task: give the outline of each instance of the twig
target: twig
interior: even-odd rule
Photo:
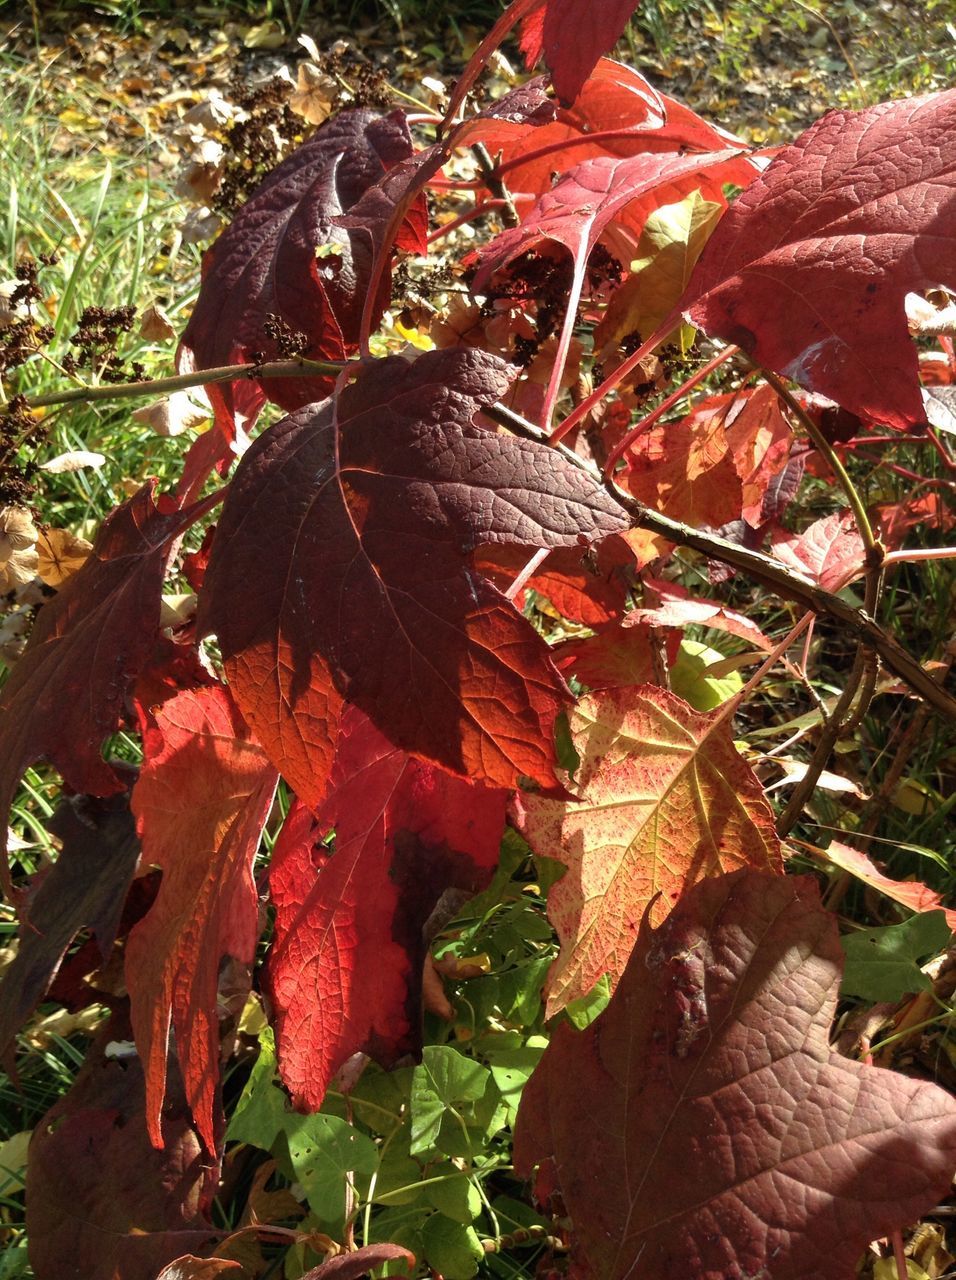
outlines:
[[[342,362],[330,362],[301,359],[252,364],[223,366],[165,378],[74,389],[29,398],[26,405],[30,409],[81,402],[147,397],[234,379],[317,375],[330,377],[339,375],[344,367]]]
[[[814,613],[834,619],[880,656],[886,667],[944,716],[956,717],[956,702],[912,656],[863,609],[858,608],[824,589],[811,579],[788,569],[764,554],[730,542],[715,534],[699,530],[651,510],[607,480],[602,482],[606,490],[631,516],[635,527],[647,529],[676,544],[690,548],[747,574],[785,599],[793,600]],[[536,426],[504,406],[497,404],[483,411],[485,415],[519,436],[545,443],[548,436]],[[596,469],[565,446],[558,445],[561,455],[600,483],[602,479]]]
[[[486,146],[480,142],[471,145],[471,150],[481,168],[486,186],[495,198],[503,202],[502,211],[502,220],[508,228],[512,228],[518,226],[519,220],[512,196],[501,177],[496,170]]]

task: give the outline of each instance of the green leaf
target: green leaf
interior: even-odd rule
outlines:
[[[570,1002],[565,1009],[568,1019],[577,1030],[584,1030],[606,1008],[611,996],[609,974],[603,974],[592,989],[585,995]]]
[[[426,1259],[431,1267],[448,1280],[469,1280],[477,1274],[479,1264],[485,1257],[479,1238],[473,1228],[454,1222],[440,1213],[435,1214],[426,1221],[422,1229],[422,1238]]]
[[[248,1143],[273,1154],[281,1171],[302,1186],[310,1207],[323,1224],[337,1231],[345,1224],[347,1184],[365,1181],[378,1168],[378,1151],[372,1140],[338,1117],[325,1114],[302,1115],[290,1109],[284,1092],[275,1083],[275,1052],[273,1032],[267,1027],[260,1034],[260,1054],[228,1128],[227,1139]]]
[[[505,1122],[507,1112],[490,1071],[450,1046],[428,1046],[423,1050],[423,1063],[414,1070],[411,1097],[412,1132],[410,1150],[413,1155],[432,1155],[438,1151],[453,1157],[470,1157],[481,1148],[489,1134]]]
[[[743,681],[737,670],[718,677],[708,674],[708,669],[725,660],[725,655],[701,642],[685,639],[681,641],[677,659],[669,672],[672,691],[701,713],[713,710],[737,694],[743,687]]]
[[[480,1194],[465,1171],[451,1174],[447,1177],[433,1180],[425,1185],[425,1194],[428,1201],[439,1213],[459,1224],[468,1225],[480,1215],[483,1206]]]
[[[950,942],[951,934],[944,911],[938,910],[914,915],[902,924],[862,931],[840,938],[847,959],[841,987],[842,993],[874,1001],[895,1001],[907,994],[929,989],[932,983],[920,970],[916,961],[942,951]]]
[[[508,1109],[508,1123],[513,1126],[523,1089],[538,1063],[548,1043],[547,1037],[531,1035],[523,1046],[499,1050],[491,1049],[486,1053],[492,1074],[503,1101]]]

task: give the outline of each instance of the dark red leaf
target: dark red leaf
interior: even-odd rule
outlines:
[[[361,706],[395,745],[457,773],[510,788],[522,774],[554,787],[552,722],[569,697],[541,639],[504,598],[469,566],[468,553],[483,542],[548,548],[580,545],[625,528],[628,519],[596,483],[550,448],[474,426],[474,414],[506,388],[505,365],[480,351],[429,352],[410,364],[397,357],[372,363],[337,399],[302,410],[261,435],[243,459],[226,499],[200,606],[201,623],[218,636],[236,700],[270,757],[308,804],[321,802],[331,765],[340,695]]]
[[[925,420],[915,346],[908,335],[904,295],[938,285],[956,287],[956,241],[950,232],[956,211],[956,89],[943,93],[885,103],[857,112],[831,111],[782,152],[725,215],[704,250],[680,306],[690,320],[708,333],[739,344],[756,362],[834,400],[852,412],[904,430]]]
[[[26,1187],[30,1262],[39,1280],[153,1280],[167,1262],[202,1247],[215,1234],[204,1211],[215,1187],[216,1171],[204,1162],[200,1142],[190,1126],[188,1110],[174,1076],[162,1117],[163,1150],[152,1148],[144,1125],[144,1075],[135,1053],[119,1059],[105,1056],[108,1044],[128,1041],[129,1027],[124,1017],[116,1015],[98,1036],[69,1092],[37,1123],[29,1148]]]
[[[609,1280],[736,1280],[764,1276],[779,1280],[846,1280],[870,1240],[907,1226],[947,1195],[956,1161],[956,1101],[935,1086],[844,1058],[828,1048],[828,1033],[836,1008],[842,959],[835,918],[821,909],[815,881],[745,871],[698,883],[656,932],[644,921],[631,959],[609,1007],[583,1034],[561,1025],[524,1093],[515,1136],[515,1170],[526,1176],[542,1162],[542,1182],[555,1184],[574,1224],[571,1276]]]
[[[37,879],[37,885],[24,905],[16,955],[4,971],[0,989],[0,1056],[5,1052],[13,1036],[48,989],[69,944],[80,930],[87,927],[95,933],[100,957],[105,960],[112,946],[126,896],[139,858],[139,846],[127,793],[104,800],[81,795],[62,800],[47,828],[63,845],[51,869]]]
[[[495,868],[504,825],[506,793],[460,779],[394,748],[362,713],[353,708],[346,712],[328,798],[315,821],[303,805],[292,810],[273,853],[269,884],[276,909],[275,933],[268,970],[281,1074],[297,1107],[318,1110],[330,1080],[353,1053],[365,1051],[386,1067],[421,1048],[422,971],[428,943],[424,927],[443,894],[453,889],[468,897],[486,886]],[[330,853],[321,840],[335,826],[335,849]]]
[[[162,584],[173,541],[196,518],[187,511],[163,512],[154,501],[154,481],[108,517],[85,564],[41,611],[26,651],[9,675],[0,702],[0,823],[2,828],[23,769],[42,758],[55,765],[73,791],[104,796],[126,789],[128,783],[100,755],[103,739],[117,728],[130,684],[151,653],[159,629]]]
[[[254,351],[278,359],[279,347],[263,332],[268,315],[275,315],[308,338],[307,357],[328,360],[343,359],[356,349],[371,260],[366,240],[357,241],[337,221],[393,166],[412,154],[412,145],[403,114],[397,110],[384,118],[365,108],[342,111],[270,173],[204,257],[202,289],[176,358],[182,372],[246,362]],[[227,430],[238,417],[247,425],[254,421],[267,398],[290,409],[327,395],[333,383],[329,378],[290,378],[211,384],[208,389],[220,422]],[[331,245],[335,251],[319,259],[316,248]]]
[[[533,12],[526,18],[522,28],[521,47],[529,69],[543,56],[551,72],[555,91],[564,102],[573,102],[600,57],[610,51],[618,41],[636,7],[635,0],[604,0],[599,5],[587,0],[546,0],[544,7]]]
[[[302,1276],[301,1280],[360,1280],[374,1268],[391,1261],[404,1260],[409,1271],[415,1266],[415,1256],[407,1250],[397,1245],[389,1243],[379,1243],[365,1246],[349,1253],[345,1253],[326,1261]]]
[[[258,904],[251,866],[278,781],[261,749],[250,737],[225,687],[182,691],[164,703],[144,730],[144,766],[132,797],[146,863],[158,866],[164,874],[155,904],[131,932],[126,946],[126,971],[136,1043],[146,1074],[146,1117],[151,1139],[159,1145],[169,1038],[173,1032],[186,1095],[208,1150],[217,1149],[216,1103],[220,1038],[217,1014],[218,975],[221,960],[226,954],[247,965],[253,960],[257,935]]]

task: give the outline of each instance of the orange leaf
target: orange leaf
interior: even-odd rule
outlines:
[[[562,947],[548,978],[548,1017],[588,991],[605,972],[616,982],[627,963],[641,919],[649,906],[652,924],[660,924],[686,888],[704,877],[748,866],[782,872],[781,852],[771,811],[755,775],[733,746],[729,720],[719,712],[700,714],[673,694],[652,684],[633,688],[608,690],[582,699],[571,717],[571,731],[581,763],[575,777],[583,796],[578,802],[561,802],[528,795],[520,799],[519,826],[536,853],[564,862],[570,870],[549,893],[548,913],[557,930]]]
[[[949,926],[956,932],[956,910],[942,908],[941,896],[920,881],[896,881],[880,872],[865,854],[834,840],[826,850],[821,851],[827,860],[914,912],[921,912],[944,909]]]

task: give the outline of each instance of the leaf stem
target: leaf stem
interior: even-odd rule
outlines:
[[[775,373],[759,366],[745,355],[747,361],[787,405],[806,431],[817,450],[823,457],[832,470],[845,494],[863,543],[870,557],[875,557],[877,565],[882,559],[882,549],[874,533],[861,497],[838,455],[833,447],[804,408],[785,384]]]
[[[91,403],[99,401],[139,398],[198,387],[211,383],[242,378],[260,378],[294,376],[337,376],[348,363],[296,359],[255,364],[239,364],[213,368],[165,378],[78,388],[28,398],[27,407],[31,409],[73,403]]]
[[[723,349],[707,362],[645,417],[613,448],[606,461],[604,470],[606,476],[610,476],[616,463],[635,440],[654,425],[670,408],[707,377],[717,368],[738,353],[739,348],[732,345]]]

